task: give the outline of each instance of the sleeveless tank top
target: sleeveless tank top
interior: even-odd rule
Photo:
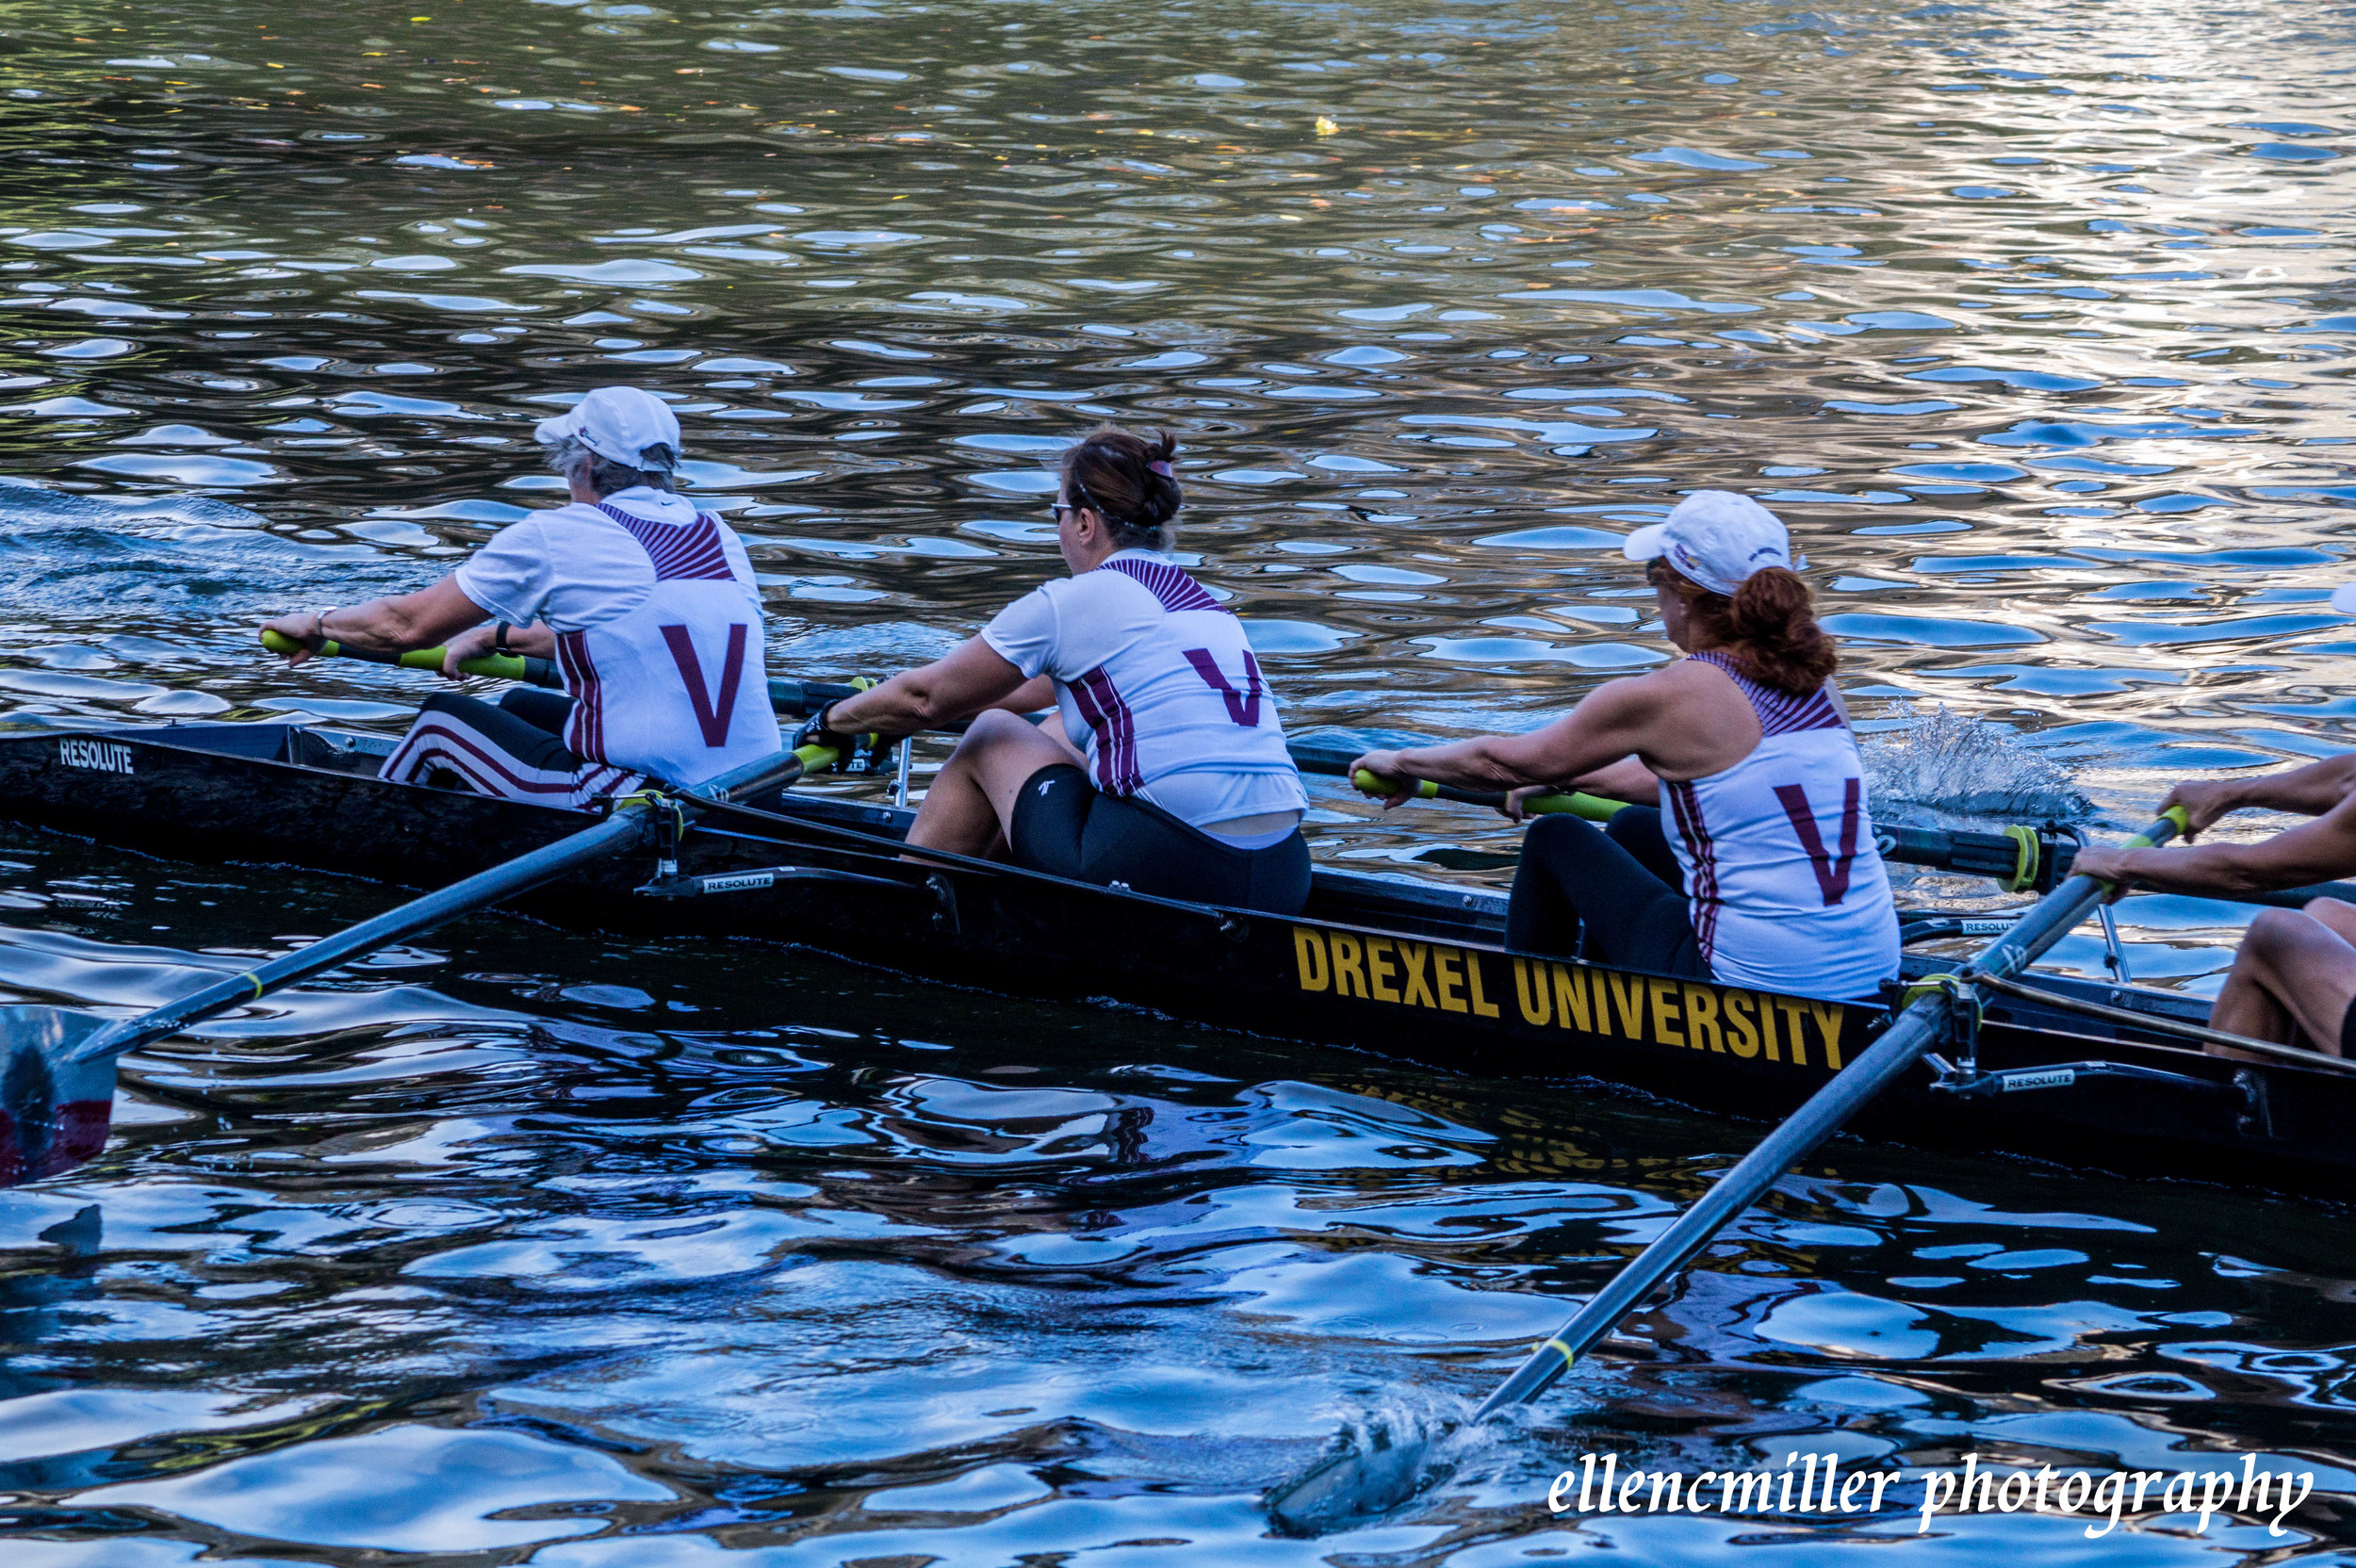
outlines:
[[[1762,740],[1745,759],[1719,774],[1693,780],[1660,782],[1664,825],[1683,874],[1690,916],[1704,960],[1720,981],[1830,1000],[1865,999],[1898,970],[1900,951],[1893,896],[1867,808],[1864,770],[1853,735],[1824,691],[1796,698],[1747,679],[1722,654],[1710,649],[1692,656],[1726,673],[1751,703],[1761,724]]]
[[[1083,749],[1090,781],[1101,792],[1143,798],[1196,826],[1253,815],[1306,809],[1306,797],[1285,743],[1278,704],[1239,620],[1176,564],[1152,552],[1126,549],[1076,576],[1044,584],[1003,610],[980,635],[1026,676],[1052,675],[1067,734]]]
[[[566,691],[577,699],[564,737],[571,751],[587,760],[628,768],[677,786],[691,786],[777,751],[782,743],[767,690],[762,626],[752,584],[738,578],[722,547],[722,524],[708,513],[682,526],[643,518],[601,502],[596,511],[644,548],[656,580],[646,600],[625,615],[557,637],[557,663]]]
[[[1058,695],[1081,719],[1091,776],[1100,790],[1116,794],[1143,793],[1186,820],[1198,823],[1269,811],[1305,808],[1306,800],[1286,744],[1275,699],[1238,620],[1177,565],[1154,560],[1115,557],[1095,570],[1159,606],[1149,633],[1106,651],[1100,663],[1058,686]]]

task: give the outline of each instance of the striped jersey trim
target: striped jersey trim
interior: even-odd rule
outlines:
[[[588,648],[585,632],[577,630],[559,634],[556,643],[559,668],[566,692],[576,698],[575,709],[568,721],[564,738],[567,748],[587,760],[605,762],[603,726],[603,695],[599,678]]]
[[[1705,965],[1714,967],[1714,945],[1719,913],[1723,904],[1719,884],[1716,846],[1704,819],[1700,796],[1692,781],[1664,781],[1676,825],[1686,846],[1693,868],[1693,885],[1688,890],[1691,919]]]
[[[1111,569],[1129,577],[1152,592],[1167,612],[1224,611],[1224,607],[1183,570],[1166,563],[1133,560],[1106,560],[1099,569]]]
[[[1712,648],[1693,654],[1691,658],[1722,670],[1735,682],[1752,705],[1761,724],[1763,737],[1842,727],[1843,722],[1839,711],[1821,689],[1798,698],[1755,681],[1738,671],[1729,658]]]
[[[698,514],[691,524],[676,525],[641,518],[607,502],[597,502],[597,509],[627,531],[646,550],[654,566],[656,580],[726,580],[733,578],[721,543],[717,519],[710,514]]]
[[[1095,740],[1097,783],[1105,792],[1121,795],[1135,794],[1144,784],[1137,759],[1134,713],[1101,666],[1083,675],[1068,687]]]

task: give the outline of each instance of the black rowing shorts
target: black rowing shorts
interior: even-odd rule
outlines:
[[[1288,916],[1301,912],[1308,900],[1311,865],[1307,844],[1298,831],[1274,844],[1256,850],[1240,849],[1137,797],[1109,795],[1093,788],[1082,767],[1051,763],[1026,779],[1015,805],[1011,843],[1015,863],[1030,870],[1101,886],[1121,885],[1138,893]]]

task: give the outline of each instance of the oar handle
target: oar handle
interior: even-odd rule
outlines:
[[[458,667],[462,675],[509,679],[542,686],[560,684],[552,665],[548,660],[514,655],[491,655],[461,661]],[[412,650],[398,655],[347,647],[332,640],[323,642],[314,652],[316,657],[342,658],[417,670],[440,671],[447,652],[441,647]],[[301,651],[306,645],[267,629],[259,634],[263,645],[271,653],[285,655]]]
[[[1526,814],[1573,814],[1591,821],[1607,821],[1628,805],[1579,792],[1537,795],[1525,800],[1521,808]],[[1506,799],[1504,792],[1473,791],[1420,779],[1415,792],[1416,798],[1444,800],[1493,808],[1501,807]],[[1381,780],[1369,771],[1360,769],[1350,775],[1353,787],[1367,794],[1382,795],[1390,792]],[[1304,765],[1303,771],[1323,771]]]
[[[1475,1413],[1476,1423],[1505,1406],[1533,1399],[1570,1368],[1576,1359],[1602,1338],[1788,1171],[1943,1038],[1952,1016],[1943,993],[1923,995],[1904,1009],[1878,1039],[1800,1107],[1622,1269],[1552,1336],[1537,1347]],[[1983,974],[2007,977],[2022,969],[2081,921],[2112,890],[2109,884],[2088,876],[2071,876],[1953,978],[1959,987]],[[2182,808],[2173,808],[2125,846],[2148,847],[2167,842],[2184,829],[2186,820]]]

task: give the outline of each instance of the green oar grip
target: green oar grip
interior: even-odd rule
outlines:
[[[1610,800],[1580,792],[1533,796],[1522,804],[1525,814],[1571,814],[1595,822],[1607,822],[1630,803]]]
[[[1609,800],[1579,792],[1534,796],[1522,803],[1525,814],[1569,814],[1598,822],[1607,821],[1628,803]],[[1462,803],[1498,807],[1504,798],[1500,793],[1470,791],[1443,786],[1430,780],[1418,780],[1414,792],[1415,798],[1453,800]],[[1366,794],[1385,794],[1389,792],[1378,776],[1362,768],[1351,775],[1352,785]]]
[[[1387,794],[1389,792],[1380,779],[1368,770],[1359,769],[1350,776],[1353,786],[1363,792],[1370,794]],[[1440,787],[1432,780],[1417,781],[1414,795],[1418,798],[1438,798]]]
[[[447,651],[440,647],[414,650],[395,656],[347,649],[335,641],[323,641],[314,656],[329,658],[341,657],[417,670],[440,671]],[[462,661],[458,667],[463,675],[523,681],[531,678],[527,659],[518,655],[493,655]],[[263,645],[272,653],[286,655],[303,650],[304,644],[267,629],[259,634]]]
[[[460,672],[467,676],[495,678],[519,681],[527,678],[526,660],[520,656],[497,654],[461,661],[458,665]],[[401,667],[439,672],[446,655],[446,649],[437,647],[407,652],[399,656],[397,662]]]

